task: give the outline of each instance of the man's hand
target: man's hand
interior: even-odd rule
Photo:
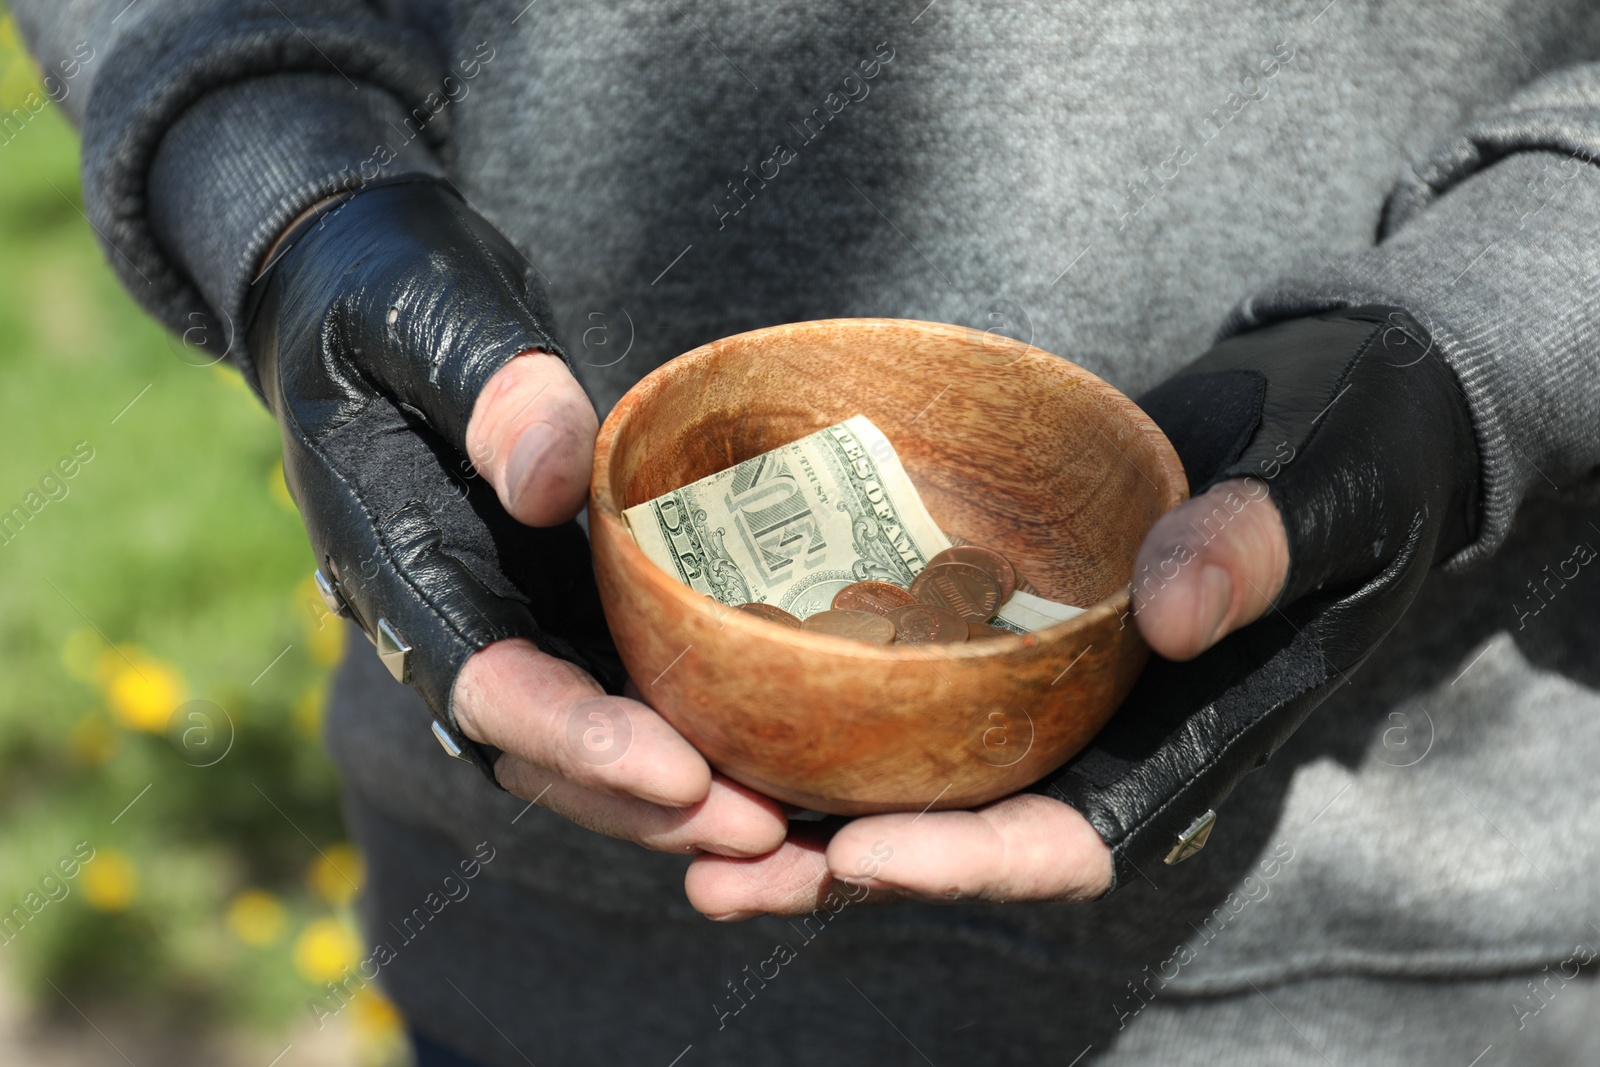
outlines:
[[[745,919],[761,914],[806,914],[817,908],[829,893],[845,887],[863,887],[868,893],[850,895],[876,902],[911,898],[937,903],[980,900],[996,902],[1083,901],[1099,896],[1111,885],[1111,857],[1106,845],[1077,811],[1053,799],[1024,793],[973,810],[865,816],[846,823],[830,837],[807,828],[796,829],[779,849],[758,859],[742,860],[706,855],[695,859],[686,877],[686,890],[691,903],[709,917],[725,920]]]
[[[729,856],[754,856],[771,851],[785,838],[785,814],[775,802],[711,772],[704,758],[651,708],[633,698],[606,695],[597,681],[576,665],[541,652],[525,639],[511,639],[490,645],[467,660],[456,683],[453,703],[458,724],[469,739],[504,750],[495,767],[496,778],[508,791],[553,810],[586,828],[666,852],[704,851]],[[511,516],[533,527],[569,522],[585,503],[598,421],[590,401],[563,362],[549,354],[534,352],[518,356],[495,373],[478,397],[466,434],[467,452]]]
[[[1241,777],[1260,764],[1381,640],[1406,608],[1429,567],[1466,544],[1474,525],[1478,459],[1465,398],[1422,327],[1394,308],[1368,308],[1287,322],[1222,344],[1141,402],[1177,447],[1197,496],[1158,520],[1141,545],[1132,577],[1132,600],[1141,634],[1163,659],[1154,661],[1118,714],[1085,753],[1029,793],[971,811],[877,816],[852,820],[825,842],[806,834],[754,862],[704,856],[689,873],[689,897],[708,915],[809,912],[837,882],[861,883],[885,896],[928,900],[1067,901],[1097,897],[1143,864],[1181,859],[1180,834],[1218,807]],[[860,858],[873,856],[871,877],[861,875]]]
[[[561,359],[528,264],[509,241],[444,185],[421,178],[374,185],[319,207],[280,241],[255,289],[247,324],[261,391],[280,424],[287,482],[305,520],[329,606],[363,628],[395,677],[416,686],[435,715],[434,736],[501,784],[594,830],[669,851],[704,850],[735,856],[767,853],[784,839],[785,817],[777,804],[714,776],[702,757],[647,706],[621,695],[623,675],[600,610],[585,538],[573,519],[586,497],[597,422],[593,407]]]
[[[624,697],[607,696],[593,678],[569,662],[542,653],[520,638],[494,644],[468,659],[456,687],[456,715],[467,737],[505,750],[494,766],[497,779],[509,792],[550,809],[588,829],[657,850],[682,853],[700,851],[729,856],[755,856],[770,852],[785,839],[786,817],[778,803],[713,773],[701,755],[646,704]]]

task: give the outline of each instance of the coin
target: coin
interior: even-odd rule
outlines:
[[[969,563],[943,563],[936,566],[930,565],[917,576],[911,587],[912,594],[919,602],[946,609],[965,619],[986,621],[994,616],[1001,602],[999,585],[982,569]]]
[[[907,590],[887,582],[877,581],[861,581],[845,587],[834,596],[831,607],[837,610],[864,611],[885,617],[893,608],[914,604],[916,600]]]
[[[808,617],[801,623],[801,629],[865,642],[876,645],[887,645],[893,642],[896,636],[895,626],[885,617],[865,611],[843,610],[836,609],[819,612]]]
[[[802,624],[800,619],[788,612],[768,604],[758,603],[748,603],[737,606],[737,610],[765,620],[793,628],[800,628]]]
[[[1011,632],[979,621],[968,619],[966,622],[969,640],[976,640],[997,637],[1012,636]]]
[[[895,627],[899,642],[912,644],[961,642],[967,640],[967,630],[964,620],[959,616],[942,608],[921,603],[917,603],[892,609],[887,618]]]
[[[993,578],[999,589],[999,600],[1003,605],[1018,587],[1019,579],[1014,567],[1004,556],[994,550],[978,545],[968,544],[954,547],[939,552],[928,561],[928,568],[947,563],[965,563],[978,567]]]

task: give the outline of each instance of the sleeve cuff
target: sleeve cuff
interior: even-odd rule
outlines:
[[[217,271],[219,262],[235,265],[248,255],[241,241],[314,203],[344,167],[357,168],[381,141],[401,135],[387,126],[412,115],[427,116],[411,152],[447,145],[450,108],[421,110],[443,94],[445,70],[428,38],[377,13],[367,0],[186,0],[181,11],[134,6],[96,62],[83,120],[83,184],[85,207],[113,268],[136,301],[164,323],[216,352],[228,345],[227,316],[237,317],[238,269]],[[232,353],[249,376],[250,362],[235,339]],[[437,172],[437,162],[422,167],[413,156],[406,165]],[[164,233],[154,220],[157,214],[177,232]]]
[[[1592,251],[1600,241],[1600,168],[1550,151],[1526,151],[1501,160],[1491,167],[1450,181],[1410,207],[1404,227],[1371,250],[1329,258],[1320,254],[1314,266],[1280,281],[1236,307],[1219,334],[1223,338],[1278,320],[1366,304],[1386,304],[1407,309],[1427,330],[1456,375],[1471,409],[1481,462],[1481,494],[1476,538],[1445,564],[1456,570],[1485,560],[1505,539],[1522,498],[1531,491],[1564,489],[1600,464],[1600,391],[1593,388],[1600,345],[1600,263]]]
[[[250,284],[269,246],[298,215],[325,197],[367,182],[406,172],[443,176],[443,167],[418,131],[418,123],[389,93],[375,87],[353,85],[334,75],[285,74],[256,79],[214,91],[190,108],[167,130],[150,170],[148,223],[167,259],[157,268],[188,288],[192,302],[170,301],[158,309],[165,321],[208,357],[233,359],[254,385],[253,365],[244,347],[242,310]]]

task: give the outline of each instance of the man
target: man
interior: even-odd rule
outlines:
[[[1588,1062],[1595,832],[1594,511],[1576,492],[1600,464],[1596,240],[1600,227],[1600,18],[1584,4],[1190,2],[1149,10],[1117,5],[793,5],[307,0],[13,0],[20,25],[47,71],[87,41],[98,55],[64,102],[84,129],[85,198],[114,265],[153,314],[236,363],[275,413],[330,604],[371,636],[340,669],[328,741],[346,776],[349,818],[370,862],[370,965],[416,1029],[423,1062],[879,1063]],[[890,815],[809,827],[772,801],[721,778],[622,681],[599,618],[578,526],[597,416],[654,365],[709,339],[777,322],[854,314],[969,322],[1066,354],[1137,396],[1174,441],[1199,496],[1152,529],[1133,575],[1139,630],[1162,657],[1092,750],[1034,790],[973,812]],[[602,693],[632,742],[611,762],[586,760],[568,738],[572,708]]]

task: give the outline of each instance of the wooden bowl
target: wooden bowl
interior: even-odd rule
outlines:
[[[1128,616],[1130,579],[1138,546],[1156,518],[1186,497],[1185,473],[1165,436],[1126,396],[1081,367],[1022,343],[956,326],[891,319],[845,319],[787,324],[728,337],[679,356],[638,382],[613,409],[599,433],[590,501],[590,528],[600,596],[622,659],[649,702],[725,775],[782,801],[836,814],[971,807],[1015,792],[1057,768],[1096,734],[1126,696],[1149,653]],[[1084,614],[1037,633],[958,644],[877,647],[775,625],[720,606],[653,564],[634,543],[619,512],[857,414],[865,414],[886,434],[941,529],[1003,552],[1046,598],[1085,607]]]

